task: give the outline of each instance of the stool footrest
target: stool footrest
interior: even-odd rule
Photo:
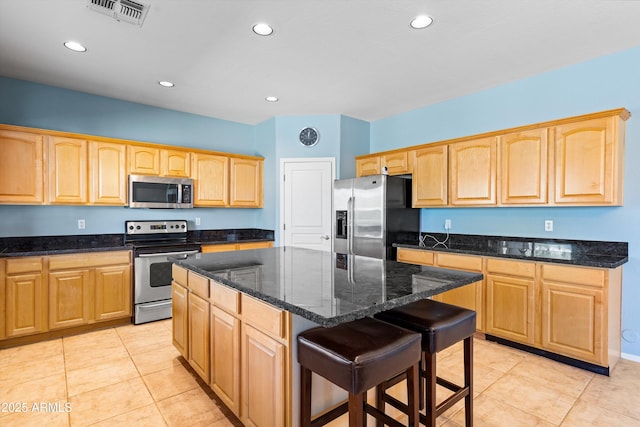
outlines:
[[[312,427],[317,426],[322,426],[330,422],[344,414],[348,412],[348,402],[344,402],[344,403],[321,415],[310,421]]]

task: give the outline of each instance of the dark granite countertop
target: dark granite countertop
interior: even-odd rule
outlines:
[[[132,246],[124,242],[124,233],[120,234],[98,234],[76,235],[44,236],[10,237],[0,238],[0,257],[38,256],[64,254],[68,253],[131,250]],[[220,230],[195,230],[187,232],[187,238],[190,243],[211,244],[238,242],[274,241],[274,230],[250,229],[222,229]]]
[[[398,244],[394,246],[416,249],[506,258],[604,268],[616,268],[628,262],[628,242],[593,241],[560,239],[548,239],[517,237],[452,234],[448,236],[442,233],[421,233],[421,241],[414,244]]]
[[[274,248],[241,251],[191,255],[184,259],[175,259],[174,263],[326,327],[360,318],[481,280],[482,274],[400,263],[393,261],[292,247],[278,247]]]

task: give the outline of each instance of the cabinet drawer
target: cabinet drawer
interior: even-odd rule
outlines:
[[[243,294],[242,299],[242,304],[243,320],[254,325],[275,337],[286,338],[285,316],[285,312],[268,304]]]
[[[237,250],[245,250],[254,249],[265,248],[269,248],[273,247],[273,242],[269,241],[267,242],[256,242],[238,243],[237,248]]]
[[[187,270],[184,268],[173,264],[172,267],[172,277],[174,281],[180,284],[185,287],[187,286],[188,281],[188,277]]]
[[[579,267],[570,267],[546,264],[542,264],[542,274],[543,280],[547,280],[599,287],[604,287],[605,279],[605,271],[600,269]]]
[[[205,253],[221,252],[230,251],[234,251],[237,249],[237,245],[234,243],[230,243],[232,244],[219,244],[203,245],[200,252]]]
[[[496,273],[514,276],[519,276],[531,278],[535,277],[535,264],[531,262],[527,262],[508,260],[496,258],[487,258],[487,271],[491,273]]]
[[[130,251],[115,251],[113,252],[102,252],[80,253],[65,255],[54,255],[49,258],[49,270],[60,270],[82,268],[87,268],[110,265],[130,264]]]
[[[7,259],[6,266],[6,274],[17,274],[31,272],[40,272],[42,269],[42,257],[29,257],[27,258]]]
[[[468,270],[475,271],[482,271],[482,257],[478,256],[474,256],[458,255],[443,253],[437,253],[437,266],[447,268]]]
[[[434,265],[434,253],[429,251],[410,249],[402,248],[398,248],[397,253],[397,261],[401,262],[424,265]]]
[[[227,286],[222,285],[212,280],[210,282],[210,291],[211,299],[214,305],[225,310],[226,311],[233,314],[239,314],[240,310],[240,292]]]
[[[209,279],[195,273],[191,271],[188,271],[188,288],[193,292],[203,298],[209,299]]]

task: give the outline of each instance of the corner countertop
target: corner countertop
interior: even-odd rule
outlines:
[[[192,255],[184,259],[172,259],[176,264],[326,327],[358,319],[481,280],[482,274],[400,263],[394,261],[293,247],[278,247],[274,248]]]
[[[42,256],[84,252],[95,252],[125,250],[132,250],[133,246],[124,242],[124,233],[120,234],[98,234],[76,235],[41,236],[12,237],[0,238],[0,257]],[[187,239],[189,243],[197,243],[205,245],[212,244],[265,241],[274,241],[274,230],[252,229],[219,229],[217,230],[192,230],[187,233]]]
[[[420,241],[413,244],[397,244],[393,246],[415,249],[515,259],[611,269],[616,268],[628,262],[628,242],[572,240],[566,239],[548,239],[519,237],[453,234],[435,233],[421,233]]]

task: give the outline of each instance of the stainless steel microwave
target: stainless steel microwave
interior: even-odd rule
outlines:
[[[193,180],[188,178],[174,178],[143,175],[129,175],[129,195],[128,206],[131,208],[193,208]]]

